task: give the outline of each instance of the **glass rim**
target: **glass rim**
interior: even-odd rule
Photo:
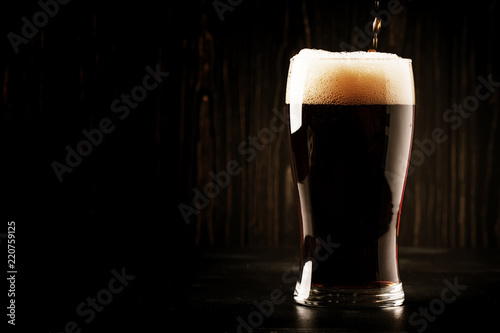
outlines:
[[[328,57],[306,58],[296,58],[294,57],[290,58],[290,62],[298,60],[301,61],[313,62],[316,61],[360,61],[358,60],[367,61],[374,61],[372,60],[381,61],[404,62],[408,63],[412,63],[412,58],[405,58],[397,56],[398,57],[341,57]]]

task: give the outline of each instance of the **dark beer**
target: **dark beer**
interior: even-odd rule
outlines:
[[[397,245],[396,238],[399,215],[394,210],[393,201],[402,202],[402,193],[392,193],[387,178],[385,166],[401,163],[405,165],[409,155],[407,143],[395,133],[390,135],[390,127],[412,130],[414,105],[361,105],[357,106],[311,105],[303,104],[302,109],[302,126],[291,135],[292,170],[298,198],[309,198],[308,207],[301,210],[301,223],[308,223],[303,230],[301,255],[303,259],[314,258],[315,251],[319,251],[316,239],[328,240],[339,245],[332,254],[318,265],[312,277],[312,284],[318,286],[352,288],[365,288],[385,286],[400,283],[393,250],[380,243],[380,239],[395,238],[388,243]],[[311,230],[305,235],[304,230]],[[399,198],[392,197],[399,194]]]
[[[358,306],[391,306],[401,304],[405,298],[398,273],[397,242],[400,215],[412,140],[414,116],[414,98],[411,62],[393,55],[356,53],[339,54],[307,50],[306,54],[292,59],[287,88],[287,100],[290,118],[290,146],[292,173],[295,186],[301,230],[301,255],[300,274],[295,293],[295,300],[301,304],[312,305],[344,304]]]

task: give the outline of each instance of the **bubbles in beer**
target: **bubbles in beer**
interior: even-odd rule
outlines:
[[[382,52],[368,52],[364,51],[352,52],[330,52],[322,50],[304,49],[292,58],[286,92],[286,104],[324,104],[347,105],[374,105],[414,104],[412,72],[411,71],[411,60],[401,58],[396,55]]]

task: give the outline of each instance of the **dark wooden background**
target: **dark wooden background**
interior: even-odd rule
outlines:
[[[298,247],[297,211],[292,195],[287,130],[270,135],[251,160],[242,151],[250,148],[249,136],[256,137],[283,108],[289,58],[305,47],[340,51],[348,45],[364,50],[369,49],[360,33],[372,19],[373,1],[235,1],[219,16],[213,3],[228,6],[228,0],[112,3],[73,0],[59,7],[57,13],[15,54],[6,34],[10,32],[21,33],[24,15],[32,22],[33,14],[41,9],[36,2],[1,1],[1,82],[3,190],[7,198],[2,208],[5,219],[18,220],[27,240],[42,253],[54,253],[62,263],[67,252],[89,263],[88,251],[108,259],[121,258],[119,252],[135,257],[155,251],[181,251],[198,247]],[[499,137],[500,86],[485,100],[455,129],[442,118],[446,111],[475,93],[479,75],[499,82],[500,4],[494,0],[469,3],[400,0],[401,13],[393,14],[380,34],[379,49],[413,59],[417,112],[414,138],[421,141],[431,138],[434,129],[442,129],[447,138],[422,159],[414,160],[415,167],[407,182],[400,227],[400,244],[439,247],[497,247],[500,243],[500,142]],[[51,166],[52,161],[64,162],[67,145],[74,147],[84,138],[81,131],[97,128],[102,118],[110,118],[116,127],[60,184]],[[142,83],[146,65],[170,73],[122,122],[110,109],[113,101]],[[198,213],[184,219],[178,205],[192,206],[196,191],[212,181],[209,172],[220,173],[231,160],[241,168]]]
[[[365,50],[369,47],[361,33],[372,18],[369,13],[373,6],[370,1],[290,1],[286,2],[247,2],[224,14],[224,22],[219,22],[208,12],[206,18],[214,21],[209,27],[201,24],[199,32],[192,39],[186,38],[185,52],[195,52],[200,66],[196,69],[187,64],[182,86],[186,95],[180,120],[181,134],[181,179],[187,179],[182,202],[190,203],[194,196],[193,188],[203,189],[209,172],[223,170],[226,162],[234,159],[244,166],[241,175],[231,178],[231,185],[220,193],[198,216],[190,216],[196,244],[249,246],[247,245],[279,246],[296,244],[297,223],[294,199],[291,195],[290,172],[285,131],[278,133],[249,164],[236,148],[269,126],[273,108],[282,110],[288,58],[304,47],[341,51],[348,45]],[[413,163],[414,169],[408,181],[402,215],[400,244],[405,245],[459,247],[480,247],[497,246],[500,233],[499,196],[499,137],[497,131],[499,106],[499,94],[495,92],[455,129],[456,122],[445,121],[443,116],[447,110],[463,103],[467,96],[474,95],[479,75],[500,81],[498,59],[499,27],[494,18],[500,13],[496,1],[480,1],[472,5],[454,6],[449,2],[423,3],[419,1],[403,1],[391,18],[382,17],[388,24],[382,29],[378,49],[413,59],[415,77],[417,109],[415,139],[424,142],[431,137],[434,129],[442,129],[448,140],[420,149],[425,155],[415,155]]]

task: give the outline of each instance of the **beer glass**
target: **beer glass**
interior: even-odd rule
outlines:
[[[299,276],[293,297],[298,304],[316,306],[359,307],[386,307],[402,305],[404,299],[404,291],[399,277],[398,256],[398,236],[401,208],[409,163],[414,123],[414,86],[411,60],[401,58],[393,54],[374,52],[344,52],[340,53],[305,49],[291,59],[287,83],[286,102],[289,112],[289,122],[291,165],[301,231]]]

